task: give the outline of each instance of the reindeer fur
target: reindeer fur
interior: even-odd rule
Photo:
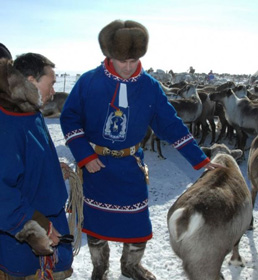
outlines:
[[[21,242],[27,242],[32,248],[33,252],[37,255],[48,255],[53,253],[53,250],[51,246],[52,242],[47,235],[46,230],[39,225],[38,222],[37,222],[33,220],[29,220],[24,226],[22,230],[15,235],[16,239]]]
[[[22,75],[19,71],[14,68],[11,60],[4,59],[0,59],[0,106],[20,112],[31,112],[36,111],[42,106],[42,102],[40,93],[39,93],[37,88]]]
[[[216,280],[223,279],[220,272],[222,264],[226,255],[232,250],[234,251],[231,259],[231,263],[242,265],[244,264],[238,251],[238,244],[241,237],[248,228],[252,217],[252,207],[251,196],[245,181],[237,164],[233,157],[238,158],[243,153],[239,150],[230,151],[224,144],[215,144],[210,148],[202,148],[206,153],[214,158],[212,162],[220,164],[224,166],[209,171],[205,171],[199,179],[188,189],[180,196],[169,210],[167,219],[171,245],[176,254],[182,259],[184,269],[190,280]]]
[[[254,207],[258,189],[258,136],[256,136],[252,141],[249,153],[248,162],[248,176],[251,183],[251,189],[252,201],[253,207]],[[250,227],[250,229],[253,229],[253,218]]]
[[[44,117],[53,118],[60,117],[62,110],[62,109],[69,94],[64,92],[56,92],[52,99],[47,102],[41,109],[41,111],[44,116]]]

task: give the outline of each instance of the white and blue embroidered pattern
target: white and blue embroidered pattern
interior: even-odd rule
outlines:
[[[173,147],[179,150],[180,149],[188,143],[193,140],[193,138],[192,134],[189,134],[185,136],[172,144]]]
[[[71,131],[65,135],[65,137],[66,143],[67,143],[72,140],[76,138],[84,136],[85,133],[84,132],[83,128],[79,128],[81,129],[78,129]]]
[[[89,198],[84,198],[84,201],[89,207],[96,208],[96,209],[108,212],[127,213],[135,213],[140,212],[144,210],[148,207],[148,199],[145,199],[144,201],[136,203],[137,204],[123,206],[119,205],[110,204],[106,203],[102,203]]]
[[[134,77],[132,77],[128,79],[124,79],[115,75],[114,75],[108,71],[108,70],[105,66],[104,62],[102,62],[102,67],[103,65],[105,75],[110,78],[114,79],[115,81],[122,82],[137,82],[137,80],[141,77],[143,69],[140,73],[138,73],[140,74]]]

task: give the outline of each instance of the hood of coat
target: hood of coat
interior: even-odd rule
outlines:
[[[7,110],[15,112],[34,112],[38,111],[42,104],[41,96],[37,88],[22,75],[18,70],[14,68],[12,60],[7,59],[3,58],[0,61],[0,105]]]

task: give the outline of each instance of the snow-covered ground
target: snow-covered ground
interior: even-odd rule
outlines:
[[[155,274],[158,280],[187,280],[182,268],[181,261],[173,252],[170,246],[167,225],[167,212],[178,196],[198,178],[203,170],[199,171],[195,171],[185,159],[174,149],[164,143],[162,150],[165,160],[158,158],[157,154],[148,150],[145,153],[145,161],[148,165],[150,174],[149,197],[150,212],[153,228],[153,238],[147,243],[147,247],[142,261],[143,265]],[[226,280],[258,280],[258,256],[257,252],[258,246],[258,231],[257,227],[258,217],[257,206],[254,210],[255,226],[254,231],[248,231],[242,238],[240,244],[240,253],[246,262],[245,267],[240,267],[228,266],[229,254],[222,265],[222,271]],[[92,269],[92,265],[85,235],[83,233],[82,245],[79,254],[75,256],[73,265],[74,273],[69,279],[74,280],[90,280]],[[64,161],[72,167],[74,166],[74,160],[69,150],[65,145],[63,136],[60,129],[59,119],[46,119],[51,135],[56,147],[60,160]],[[126,280],[127,278],[122,276],[120,270],[120,260],[122,249],[122,243],[110,242],[110,271],[108,276],[110,280]],[[240,165],[243,174],[249,186],[250,186],[247,175],[247,161],[245,160]],[[66,86],[71,87],[74,83],[74,79],[71,79],[72,82]],[[206,141],[206,145],[209,146],[210,137]],[[232,148],[226,140],[225,144]],[[249,138],[248,145],[250,146],[251,140]],[[248,151],[246,151],[246,159],[248,156]],[[58,85],[62,87],[62,81]],[[64,91],[61,89],[55,89],[58,91]]]

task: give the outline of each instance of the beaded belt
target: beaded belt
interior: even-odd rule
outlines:
[[[136,151],[137,151],[140,146],[140,143],[134,146],[120,150],[112,150],[106,147],[100,146],[93,143],[90,143],[90,144],[96,153],[96,154],[106,156],[110,155],[116,158],[126,157],[127,156],[134,155]]]

